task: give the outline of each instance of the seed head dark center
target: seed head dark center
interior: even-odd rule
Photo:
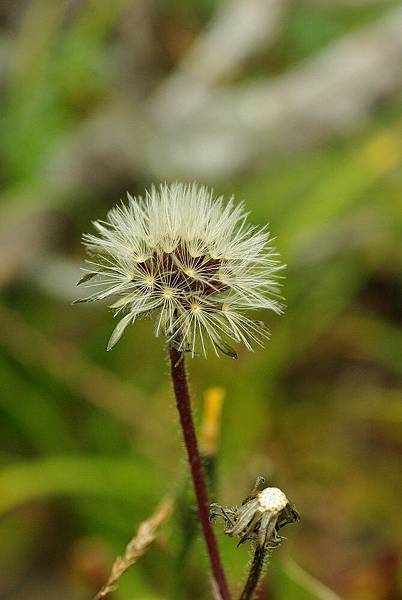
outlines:
[[[219,279],[218,275],[222,262],[220,259],[213,258],[207,254],[189,258],[188,252],[180,245],[172,252],[154,252],[152,256],[137,265],[144,273],[153,277],[155,281],[155,286],[161,287],[166,286],[167,278],[171,283],[172,287],[184,290],[189,294],[207,296],[226,290],[228,286]]]

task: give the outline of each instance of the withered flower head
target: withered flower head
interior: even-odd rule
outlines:
[[[126,327],[142,315],[153,315],[155,319],[155,335],[165,335],[168,342],[181,352],[189,352],[194,356],[198,348],[206,356],[208,344],[216,353],[220,351],[233,356],[237,356],[227,343],[231,340],[252,349],[253,342],[261,344],[268,334],[262,323],[246,316],[251,310],[266,309],[281,313],[276,275],[282,267],[272,246],[269,231],[246,224],[247,215],[242,204],[235,205],[232,199],[225,203],[206,187],[176,183],[151,189],[144,198],[128,196],[128,203],[119,205],[109,211],[106,221],[94,221],[97,234],[84,234],[84,242],[91,257],[80,282],[95,290],[80,302],[114,299],[111,306],[116,316],[121,317],[109,341],[108,349],[112,348],[120,338]]]
[[[296,522],[300,520],[299,513],[289,502],[286,496],[279,488],[267,487],[258,492],[259,485],[265,481],[259,476],[252,491],[240,507],[230,508],[225,508],[217,504],[211,504],[210,519],[222,518],[226,526],[225,531],[227,535],[240,538],[238,545],[250,540],[265,551],[277,547],[283,539],[279,534],[279,530],[287,524]]]

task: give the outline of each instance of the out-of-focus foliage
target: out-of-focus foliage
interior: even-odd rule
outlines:
[[[143,320],[130,329],[112,353],[106,353],[106,343],[114,322],[105,306],[72,306],[81,258],[80,235],[128,190],[135,195],[157,180],[135,139],[124,130],[138,119],[139,140],[147,136],[142,118],[165,80],[215,16],[215,3],[201,0],[117,1],[4,0],[0,7],[0,170],[2,202],[0,208],[0,319],[0,439],[0,596],[13,600],[52,598],[75,600],[89,598],[102,586],[114,559],[167,492],[177,494],[176,511],[146,555],[122,578],[116,599],[210,598],[206,559],[201,540],[195,538],[189,488],[162,340],[153,339],[151,322]],[[287,269],[283,290],[288,309],[283,317],[271,317],[272,341],[256,354],[241,351],[239,360],[195,358],[190,364],[198,423],[202,417],[202,395],[217,385],[225,391],[219,456],[213,484],[220,502],[230,505],[240,502],[259,473],[286,491],[302,515],[302,523],[285,531],[289,538],[273,558],[259,597],[276,600],[334,600],[396,600],[402,597],[400,503],[402,439],[401,379],[402,375],[401,295],[402,235],[402,114],[400,93],[394,93],[371,108],[368,116],[326,136],[320,143],[303,138],[294,152],[291,147],[231,170],[224,178],[204,177],[217,191],[246,200],[253,222],[270,224]],[[400,2],[307,0],[286,4],[274,37],[217,87],[244,85],[284,75],[343,38],[380,23]],[[244,578],[250,554],[219,533],[225,566],[233,588]],[[73,164],[74,148],[86,159]]]

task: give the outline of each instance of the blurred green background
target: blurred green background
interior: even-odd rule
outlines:
[[[168,492],[179,496],[176,510],[147,554],[121,579],[116,600],[209,599],[206,556],[200,538],[187,550],[185,540],[192,530],[191,495],[168,374],[166,348],[152,336],[152,322],[141,320],[109,354],[105,347],[114,323],[106,306],[73,306],[83,253],[79,237],[129,190],[134,195],[155,182],[195,179],[246,202],[255,224],[269,223],[287,270],[284,291],[288,309],[283,317],[268,317],[273,339],[257,353],[240,352],[239,360],[194,358],[189,363],[198,424],[203,419],[203,398],[210,387],[221,386],[225,395],[215,484],[217,497],[224,506],[242,502],[257,474],[283,489],[301,512],[302,522],[285,530],[289,539],[274,554],[258,598],[274,600],[397,600],[402,598],[401,554],[402,358],[401,312],[402,220],[402,3],[377,0],[229,0],[225,3],[198,0],[0,0],[0,286],[0,417],[0,596],[9,600],[79,600],[93,597],[107,577],[113,560]],[[235,591],[246,574],[250,548],[236,546],[216,527],[228,576]]]

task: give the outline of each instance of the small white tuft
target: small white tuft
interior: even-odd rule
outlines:
[[[285,494],[278,488],[271,487],[267,487],[259,493],[257,497],[260,509],[262,511],[279,512],[285,508],[288,503],[288,500]]]
[[[122,203],[109,211],[106,221],[95,221],[96,234],[84,234],[84,242],[92,259],[87,261],[90,267],[80,282],[96,290],[83,301],[116,299],[111,306],[116,315],[126,313],[115,329],[109,344],[109,349],[119,340],[126,326],[140,315],[156,313],[156,335],[162,334],[180,351],[187,351],[194,355],[200,349],[205,356],[209,345],[216,353],[223,352],[232,356],[237,355],[227,344],[228,340],[243,344],[250,350],[253,344],[261,344],[269,335],[262,323],[245,316],[251,310],[267,309],[281,314],[282,308],[279,300],[277,274],[282,267],[272,246],[269,231],[247,225],[243,204],[235,205],[232,198],[225,204],[222,197],[215,198],[212,191],[203,186],[175,184],[151,188],[144,198],[128,197],[128,204]]]

